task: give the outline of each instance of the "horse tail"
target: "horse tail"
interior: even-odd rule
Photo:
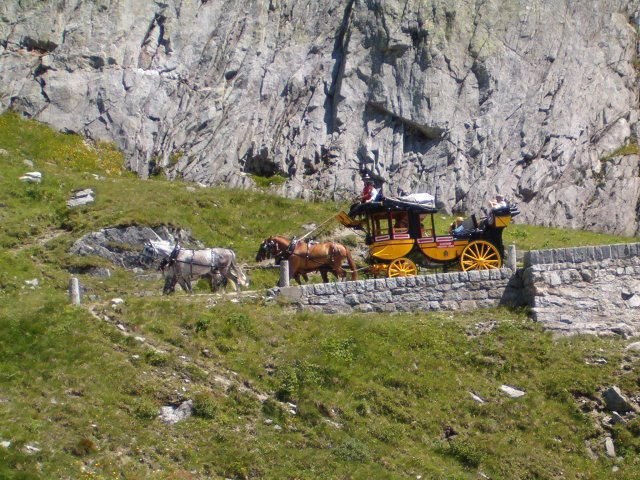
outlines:
[[[351,276],[353,281],[357,281],[357,268],[349,250],[345,245],[344,249],[345,248],[346,257],[349,267],[352,271]]]

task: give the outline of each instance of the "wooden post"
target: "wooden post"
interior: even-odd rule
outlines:
[[[514,271],[517,269],[516,248],[517,247],[513,244],[512,244],[508,246],[507,263],[507,267]]]
[[[280,265],[280,277],[278,285],[280,287],[288,287],[289,285],[289,264],[287,260],[281,260]]]
[[[81,299],[80,286],[78,278],[72,276],[69,283],[69,293],[71,300],[72,305],[81,305]]]

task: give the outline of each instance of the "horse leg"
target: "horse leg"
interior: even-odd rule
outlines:
[[[180,278],[179,281],[180,286],[181,286],[184,291],[189,293],[193,293],[193,288],[192,290],[191,282],[186,280],[185,278]]]
[[[322,268],[319,270],[322,278],[323,283],[327,283],[329,282],[327,270],[323,268]]]
[[[163,288],[163,295],[167,295],[175,292],[175,287],[177,280],[175,276],[171,275],[170,275],[166,277],[165,278],[165,282]]]
[[[212,293],[216,293],[222,285],[226,286],[227,278],[218,273],[213,273],[213,272],[205,276],[209,282],[210,288]]]
[[[332,265],[332,271],[338,280],[338,281],[342,281],[344,280],[346,276],[346,272],[344,270],[341,265],[342,263],[342,259],[340,256]]]

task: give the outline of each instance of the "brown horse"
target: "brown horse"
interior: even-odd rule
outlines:
[[[351,280],[357,280],[357,271],[356,266],[347,247],[339,243],[333,242],[309,243],[302,241],[295,241],[292,245],[292,240],[281,236],[273,236],[266,239],[261,245],[256,256],[256,261],[273,258],[278,262],[283,259],[289,260],[289,278],[294,278],[301,286],[301,276],[307,280],[306,273],[320,271],[324,283],[328,282],[327,272],[331,271],[338,279],[342,280],[346,277],[346,273],[341,264],[345,258],[351,270]]]

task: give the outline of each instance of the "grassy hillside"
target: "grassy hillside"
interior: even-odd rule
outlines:
[[[142,182],[122,170],[120,154],[108,145],[88,145],[76,136],[58,134],[8,113],[0,121],[0,209],[0,443],[0,478],[198,479],[213,478],[443,478],[636,478],[640,467],[640,422],[604,428],[592,413],[600,407],[600,389],[615,383],[625,392],[639,392],[638,356],[623,351],[628,342],[615,338],[578,337],[555,340],[528,319],[527,312],[498,309],[467,313],[330,316],[297,312],[256,295],[238,300],[179,294],[171,298],[155,296],[162,285],[110,265],[112,278],[80,278],[87,289],[84,307],[71,307],[67,298],[68,266],[80,263],[104,264],[104,259],[77,259],[66,252],[76,238],[102,227],[131,224],[169,224],[188,229],[208,245],[232,246],[244,262],[252,259],[261,239],[273,233],[301,234],[300,224],[323,221],[342,206],[280,199],[266,193],[194,188],[156,178]],[[629,241],[609,236],[515,225],[507,230],[514,240],[533,247]],[[196,415],[183,422],[168,426],[157,419],[158,408],[192,400]],[[89,187],[97,192],[96,204],[69,211],[64,204],[73,189]],[[34,186],[17,181],[29,169],[43,172],[44,183]],[[606,433],[613,436],[620,460],[607,459],[602,442]],[[504,383],[527,391],[523,398],[511,399],[498,390]],[[256,285],[269,285],[268,272],[250,271]],[[121,306],[109,302],[114,296],[126,300]],[[484,405],[473,400],[470,392],[485,399]],[[40,282],[35,288],[24,282],[36,278]],[[591,459],[586,444],[599,456]]]

